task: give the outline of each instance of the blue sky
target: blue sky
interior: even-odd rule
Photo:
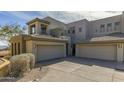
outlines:
[[[13,23],[17,23],[23,26],[24,26],[26,22],[36,17],[43,18],[47,16],[50,16],[63,22],[67,23],[78,20],[83,19],[85,18],[89,20],[93,20],[102,18],[111,16],[121,14],[121,12],[119,11],[115,12],[117,11],[102,11],[98,12],[100,11],[95,12],[94,10],[94,12],[92,11],[93,12],[87,11],[19,11],[21,12],[17,11],[1,11],[0,14],[0,23],[1,25],[6,24]]]

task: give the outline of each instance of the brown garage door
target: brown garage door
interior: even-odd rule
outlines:
[[[63,45],[38,45],[37,48],[37,59],[38,61],[47,60],[51,59],[64,57],[65,54],[64,47]]]
[[[114,45],[81,45],[75,48],[77,48],[76,51],[77,49],[76,54],[76,56],[81,57],[94,58],[98,59],[111,60],[116,60],[116,46]]]

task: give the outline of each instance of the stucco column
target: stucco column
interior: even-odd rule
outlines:
[[[119,62],[123,62],[124,58],[124,44],[122,43],[118,43],[117,46],[117,61]]]
[[[32,33],[31,32],[31,27],[32,26],[28,25],[28,34]]]
[[[80,56],[80,45],[78,44],[76,44],[76,50],[75,54],[76,52],[75,56],[78,57]]]
[[[66,42],[64,45],[64,57],[68,56],[66,54]]]
[[[40,34],[41,30],[41,27],[39,22],[36,22],[35,25],[36,34]]]
[[[49,28],[47,24],[46,26],[46,32],[49,36],[50,35]]]

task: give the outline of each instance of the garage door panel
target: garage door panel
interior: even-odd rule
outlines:
[[[96,58],[99,59],[112,60],[116,60],[116,46],[112,45],[103,45],[105,46],[99,45],[83,45],[85,46],[81,45],[83,46],[78,47],[78,49],[77,49],[79,53],[78,54],[79,57]]]
[[[37,57],[38,61],[47,60],[57,58],[64,57],[64,52],[65,54],[64,50],[64,46],[62,45],[41,45],[37,46]]]

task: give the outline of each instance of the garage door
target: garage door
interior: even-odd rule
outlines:
[[[94,58],[98,59],[111,60],[116,60],[116,46],[112,45],[82,45],[75,47],[77,48],[76,51],[77,49],[76,54],[79,58],[80,57]]]
[[[64,47],[63,45],[38,45],[37,48],[37,59],[38,61],[47,60],[51,59],[64,57],[65,54]]]

